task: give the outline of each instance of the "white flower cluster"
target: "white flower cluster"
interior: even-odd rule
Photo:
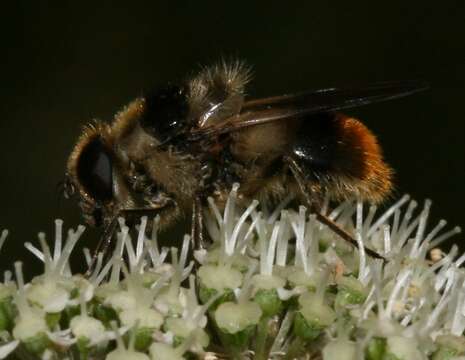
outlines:
[[[138,228],[137,239],[132,240],[124,220],[120,219],[120,229],[112,256],[107,262],[100,253],[90,276],[85,277],[71,272],[68,258],[85,227],[69,230],[65,242],[62,237],[62,221],[57,219],[54,247],[50,248],[43,234],[39,234],[40,248],[26,242],[26,247],[44,263],[44,273],[25,284],[21,262],[14,263],[15,276],[7,271],[0,285],[0,360],[10,356],[27,359],[92,359],[127,360],[224,359],[301,359],[346,360],[465,360],[465,255],[459,256],[456,245],[446,254],[437,247],[460,229],[443,232],[445,220],[428,232],[427,225],[430,203],[426,202],[419,214],[415,215],[416,203],[405,196],[378,217],[374,206],[364,211],[362,203],[346,202],[330,212],[325,205],[322,213],[354,236],[359,244],[358,250],[342,240],[301,206],[298,212],[285,209],[285,202],[272,213],[260,212],[256,200],[246,209],[239,209],[236,204],[238,185],[231,192],[223,213],[209,200],[210,209],[205,214],[205,226],[214,243],[206,250],[192,251],[189,237],[185,236],[182,248],[160,248],[157,242],[158,219],[151,220],[152,231],[147,231],[148,219],[143,217]],[[372,259],[365,254],[364,246],[373,249],[385,259]],[[5,230],[0,237],[0,249],[8,235]],[[86,249],[85,257],[90,267],[92,258]]]

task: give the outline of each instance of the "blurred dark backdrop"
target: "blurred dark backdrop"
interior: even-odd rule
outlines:
[[[22,246],[23,241],[35,241],[37,231],[42,230],[53,236],[53,218],[64,218],[66,226],[76,226],[81,220],[76,204],[57,200],[56,185],[62,177],[66,159],[82,125],[93,118],[111,119],[113,113],[148,87],[171,80],[179,79],[202,64],[212,63],[221,56],[236,56],[246,60],[255,68],[255,78],[248,92],[255,97],[340,84],[354,84],[387,80],[424,79],[431,83],[431,91],[400,100],[349,111],[360,118],[378,135],[387,159],[397,171],[397,194],[409,193],[420,201],[431,197],[434,201],[431,220],[448,219],[450,226],[464,225],[464,73],[464,48],[463,1],[440,2],[414,0],[381,2],[325,1],[274,2],[230,1],[178,1],[176,6],[159,1],[126,3],[122,7],[115,2],[96,2],[89,7],[83,2],[59,1],[37,2],[10,2],[2,4],[0,73],[1,77],[0,128],[0,160],[2,165],[0,179],[0,227],[12,230],[9,239],[1,254],[0,268],[10,267],[12,259],[24,258],[29,269],[36,269]],[[91,245],[99,232],[91,229],[82,242]]]

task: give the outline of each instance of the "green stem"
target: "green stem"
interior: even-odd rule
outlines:
[[[230,345],[225,335],[220,331],[217,333],[224,348],[231,359],[240,360],[241,360],[241,351],[235,347]]]
[[[236,347],[232,346],[231,345],[227,338],[226,334],[224,334],[218,326],[215,320],[214,319],[213,312],[210,312],[209,317],[210,320],[211,318],[210,330],[211,328],[218,337],[225,351],[225,353],[227,353],[231,359],[240,360],[241,358],[241,349],[236,349]]]
[[[268,327],[269,319],[270,318],[266,317],[260,320],[257,326],[257,330],[255,346],[255,360],[268,360],[268,350],[266,347],[266,343],[268,335]]]

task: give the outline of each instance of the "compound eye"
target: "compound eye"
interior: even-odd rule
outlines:
[[[152,92],[145,96],[145,110],[140,122],[145,131],[157,138],[160,142],[164,142],[179,133],[185,125],[189,109],[187,97],[184,88],[179,86],[171,85]]]
[[[105,202],[111,200],[113,193],[112,160],[108,150],[99,137],[89,143],[83,150],[77,164],[77,176],[85,190],[94,200],[101,202]]]

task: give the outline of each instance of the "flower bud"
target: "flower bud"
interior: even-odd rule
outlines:
[[[387,339],[387,351],[386,355],[388,359],[403,360],[425,360],[425,356],[419,350],[417,341],[412,338],[408,338],[401,336],[392,336]]]
[[[315,340],[325,328],[334,322],[336,316],[333,309],[327,305],[323,301],[318,295],[306,292],[299,297],[299,302],[300,308],[294,320],[294,330],[297,335],[307,340]]]
[[[344,307],[348,305],[352,305],[361,304],[365,301],[367,295],[365,289],[360,281],[353,277],[349,277],[343,276],[338,282],[338,292],[336,298],[336,306]]]
[[[216,310],[214,316],[216,323],[218,327],[224,335],[224,340],[229,345],[239,349],[244,347],[249,341],[252,334],[254,333],[255,327],[258,323],[262,315],[260,307],[256,302],[247,301],[238,304],[230,302],[222,303]]]
[[[283,307],[283,303],[279,297],[276,289],[268,290],[264,290],[262,289],[257,292],[252,300],[259,305],[262,311],[264,317],[271,317],[280,313]]]
[[[371,338],[365,350],[365,354],[366,360],[382,360],[384,359],[384,355],[386,351],[386,339],[377,337]]]

